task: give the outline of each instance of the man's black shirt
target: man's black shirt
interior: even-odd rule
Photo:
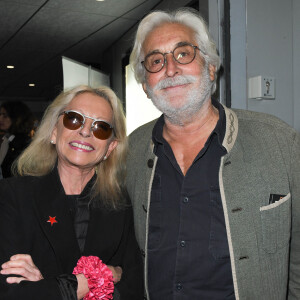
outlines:
[[[170,146],[162,136],[164,121],[163,115],[159,118],[153,130],[154,151],[158,158],[151,193],[150,216],[148,240],[148,286],[151,300],[170,299],[190,300],[195,299],[213,300],[235,299],[224,216],[219,187],[219,170],[221,157],[227,153],[222,143],[225,134],[226,122],[224,108],[217,102],[212,103],[219,109],[219,119],[217,124],[203,148],[199,153],[184,177]]]

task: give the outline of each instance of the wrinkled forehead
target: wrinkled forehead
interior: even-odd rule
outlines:
[[[87,91],[88,92],[78,93],[68,104],[64,110],[74,110],[83,114],[84,115],[92,117],[96,119],[101,119],[106,120],[110,122],[113,120],[113,112],[111,104],[108,100],[99,94]]]
[[[181,43],[197,44],[194,30],[187,26],[182,24],[176,23],[162,23],[151,30],[147,35],[142,45],[142,50],[145,55],[153,51],[158,51],[162,52],[169,51],[173,50],[175,47]]]

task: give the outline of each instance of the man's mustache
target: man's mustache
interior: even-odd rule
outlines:
[[[169,78],[163,79],[155,85],[154,90],[159,90],[174,86],[187,84],[194,83],[197,79],[197,77],[192,75],[179,75],[173,78]]]

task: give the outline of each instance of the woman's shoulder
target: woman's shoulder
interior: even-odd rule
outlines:
[[[13,177],[5,178],[0,180],[0,191],[5,189],[6,190],[10,190],[15,192],[17,191],[26,192],[26,190],[32,190],[35,186],[39,186],[42,184],[44,176],[40,177],[34,176],[15,176],[17,177]]]
[[[33,192],[34,188],[31,187],[35,186],[33,184],[36,180],[32,177],[11,177],[0,180],[0,206],[4,208],[5,207],[20,207],[24,208],[24,204],[27,207],[32,205],[29,204],[33,198]]]

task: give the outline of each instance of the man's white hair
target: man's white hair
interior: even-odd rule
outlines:
[[[214,83],[212,85],[212,94],[216,89],[216,85],[217,73],[220,67],[220,59],[217,52],[216,46],[209,32],[205,21],[196,10],[188,8],[181,8],[171,12],[159,11],[155,11],[147,15],[140,23],[136,35],[134,46],[130,58],[130,64],[134,71],[137,82],[141,83],[145,83],[146,77],[146,71],[141,63],[144,58],[144,54],[142,48],[143,43],[150,32],[160,25],[165,23],[176,24],[181,24],[190,28],[194,31],[196,40],[201,51],[201,54],[206,62],[206,66],[213,65],[215,69]]]

